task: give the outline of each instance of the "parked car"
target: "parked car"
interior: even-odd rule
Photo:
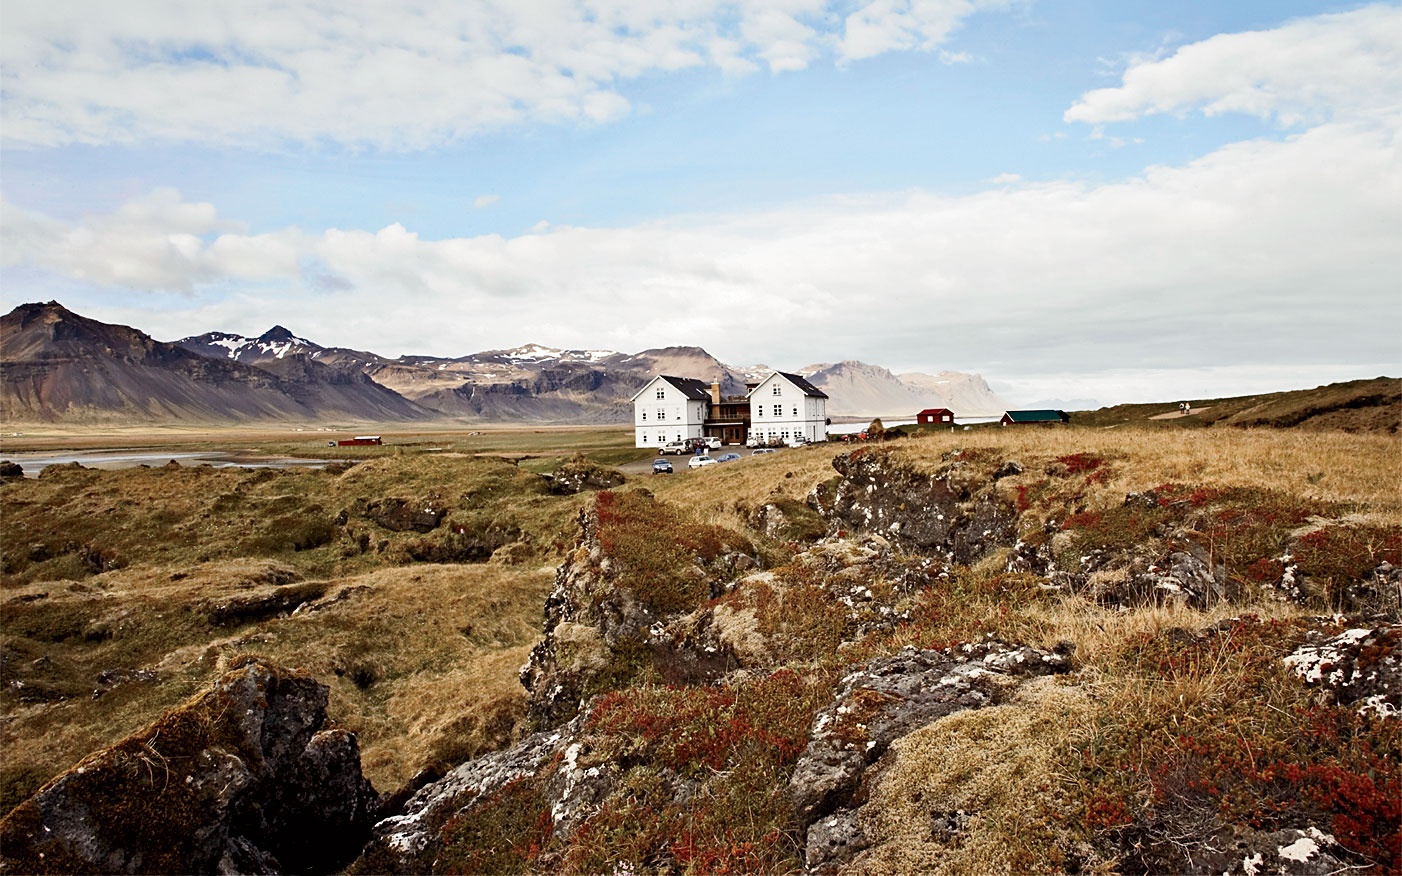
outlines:
[[[662,473],[670,474],[674,472],[673,465],[669,460],[663,458],[659,458],[654,460],[652,467],[653,474]]]
[[[733,452],[722,454],[716,458],[716,463],[724,463],[738,460],[742,457],[737,453]]]
[[[658,453],[665,456],[671,454],[680,455],[691,452],[691,449],[686,442],[681,441],[667,442],[659,448]]]
[[[700,440],[707,449],[713,450],[720,449],[723,445],[721,439],[716,436],[707,436]]]
[[[716,460],[707,455],[693,456],[687,464],[691,468],[696,469],[716,464]]]
[[[775,448],[761,447],[753,450],[751,455],[770,454],[775,452]]]
[[[800,436],[795,436],[788,439],[784,442],[788,447],[792,447],[794,448],[801,447],[808,443],[804,437]]]

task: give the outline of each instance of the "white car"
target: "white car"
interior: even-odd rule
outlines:
[[[712,450],[720,449],[723,445],[721,439],[716,436],[707,436],[702,439],[701,440],[704,446]]]
[[[696,469],[717,464],[716,460],[707,455],[693,456],[688,463],[689,468]]]

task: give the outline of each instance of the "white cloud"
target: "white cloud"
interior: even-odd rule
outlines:
[[[867,4],[846,16],[844,32],[838,43],[839,57],[844,61],[862,60],[890,51],[917,49],[928,52],[943,44],[965,18],[982,9],[1005,9],[1010,5],[1006,0],[868,0]],[[941,53],[941,60],[946,63],[960,63],[968,60],[968,56],[957,53]]]
[[[499,199],[499,195],[493,194],[484,194],[474,199],[473,203],[474,207],[481,209],[495,204]]]
[[[710,65],[731,76],[766,68],[775,73],[804,69],[826,54],[846,62],[900,49],[935,50],[962,20],[988,4],[962,0],[910,0],[871,4],[842,23],[839,0],[781,0],[760,5],[736,0],[477,0],[413,0],[405,3],[348,5],[330,0],[244,0],[236,5],[172,4],[155,0],[29,3],[9,1],[0,40],[3,69],[3,135],[8,142],[38,146],[166,141],[261,147],[324,140],[398,150],[426,148],[531,119],[554,123],[604,123],[632,111],[623,90],[630,79]]]
[[[1094,124],[1129,120],[1156,113],[1182,113],[1198,109],[1207,116],[1235,112],[1275,119],[1285,125],[1367,117],[1395,119],[1402,104],[1402,7],[1377,4],[1350,12],[1298,20],[1271,30],[1218,35],[1180,48],[1168,58],[1139,59],[1129,64],[1120,86],[1086,92],[1064,115],[1066,121]]]
[[[1183,166],[1160,166],[1113,185],[1002,180],[980,194],[949,198],[922,192],[827,199],[779,210],[607,229],[543,226],[537,234],[426,240],[397,223],[376,231],[345,229],[246,235],[205,204],[188,204],[163,191],[107,214],[68,224],[6,208],[3,250],[13,266],[85,280],[130,300],[129,290],[176,290],[191,295],[189,307],[107,306],[106,315],[169,338],[242,324],[254,313],[321,341],[388,353],[423,352],[454,355],[526,342],[636,350],[664,344],[699,343],[730,361],[788,363],[855,357],[915,369],[978,368],[1001,380],[1080,372],[1282,367],[1293,364],[1402,362],[1397,332],[1402,312],[1397,294],[1402,242],[1395,211],[1402,198],[1398,132],[1331,123],[1288,138],[1235,143]]]

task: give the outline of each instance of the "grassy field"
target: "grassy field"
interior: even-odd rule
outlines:
[[[193,446],[341,459],[324,470],[254,471],[168,467],[107,472],[65,468],[0,487],[0,812],[88,753],[131,732],[199,690],[239,656],[253,652],[311,672],[331,686],[332,720],[359,733],[367,773],[381,791],[392,790],[425,768],[443,767],[506,744],[523,730],[524,696],[516,675],[536,639],[555,568],[576,543],[576,516],[595,496],[552,496],[538,474],[579,453],[612,466],[652,455],[632,448],[628,429],[485,430],[388,434],[382,448],[327,448],[324,434],[257,432],[147,436],[148,447]],[[1100,831],[1124,829],[1122,806],[1153,804],[1152,760],[1171,756],[1188,765],[1237,756],[1223,732],[1286,758],[1298,737],[1273,714],[1300,715],[1309,698],[1278,669],[1278,655],[1326,605],[1295,605],[1261,595],[1199,609],[1170,604],[1127,611],[1004,573],[1001,553],[912,598],[909,624],[825,655],[793,647],[795,672],[828,678],[844,664],[903,647],[995,636],[1044,648],[1075,643],[1075,677],[1031,687],[1018,703],[940,723],[900,744],[880,821],[867,827],[881,841],[870,872],[900,872],[939,855],[950,871],[1066,867],[1065,849]],[[1232,500],[1288,508],[1279,523],[1230,524],[1215,549],[1232,563],[1255,560],[1257,530],[1277,540],[1299,526],[1329,526],[1353,539],[1339,544],[1368,561],[1387,555],[1402,528],[1402,457],[1397,436],[1318,431],[1070,428],[938,432],[881,445],[906,466],[936,473],[958,458],[969,477],[989,480],[994,467],[1015,459],[1024,472],[997,480],[998,496],[1021,512],[1018,530],[1028,537],[1054,530],[1074,548],[1116,537],[1091,522],[1120,513],[1127,493],[1156,489],[1210,497],[1229,512]],[[752,510],[776,498],[798,501],[833,476],[832,457],[850,447],[820,444],[670,476],[633,476],[621,491],[647,489],[683,519],[759,538],[749,527]],[[982,815],[959,849],[932,843],[907,791],[926,787]],[[1062,815],[1028,819],[1023,789],[1034,785]],[[423,512],[438,516],[431,530],[390,529],[384,523]],[[1244,616],[1255,618],[1225,648],[1211,632]],[[1191,756],[1175,743],[1177,728],[1190,728],[1206,754]],[[70,435],[34,437],[109,446],[123,436]],[[1161,642],[1174,630],[1193,644],[1165,653]],[[760,548],[778,563],[792,547],[765,543]]]

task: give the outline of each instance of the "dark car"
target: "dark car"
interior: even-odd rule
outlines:
[[[715,460],[719,463],[724,463],[741,459],[740,454],[731,452],[719,455]]]
[[[654,460],[652,467],[653,473],[665,473],[669,474],[673,473],[673,468],[672,463],[668,460],[663,458],[659,458]]]

